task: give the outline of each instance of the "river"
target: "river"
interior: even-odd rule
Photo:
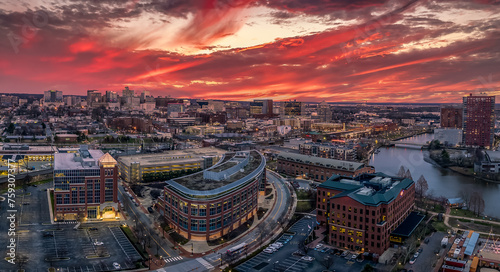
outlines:
[[[374,166],[376,171],[385,173],[391,175],[396,175],[401,165],[410,170],[412,177],[416,181],[422,174],[428,182],[429,188],[428,193],[437,196],[444,196],[448,198],[458,197],[460,190],[478,191],[482,193],[485,203],[484,215],[493,217],[500,218],[500,204],[499,200],[500,194],[500,184],[478,180],[429,163],[424,160],[424,156],[428,156],[428,152],[413,148],[409,146],[407,148],[403,147],[398,147],[380,148],[379,154],[373,154],[370,159],[369,164]],[[424,134],[397,141],[401,143],[425,143],[433,139],[433,134]]]

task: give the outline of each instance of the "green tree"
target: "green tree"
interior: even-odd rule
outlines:
[[[361,272],[374,272],[375,270],[373,266],[369,264],[366,264]]]
[[[441,158],[444,163],[449,163],[450,161],[450,157],[448,152],[444,149],[443,149],[441,153]]]
[[[14,124],[12,123],[10,123],[6,130],[9,134],[12,134],[14,132],[15,128]]]

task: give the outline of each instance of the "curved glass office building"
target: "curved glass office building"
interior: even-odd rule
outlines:
[[[159,202],[160,212],[166,219],[169,225],[186,238],[196,240],[212,240],[220,237],[239,227],[257,213],[257,202],[260,191],[265,191],[266,180],[265,175],[265,168],[266,162],[264,156],[256,151],[240,151],[235,153],[226,153],[223,158],[217,165],[200,172],[167,181],[164,189],[164,193]]]

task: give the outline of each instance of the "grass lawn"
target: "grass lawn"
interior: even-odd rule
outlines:
[[[473,218],[477,218],[482,219],[482,217],[479,217],[474,214],[474,212],[468,210],[460,209],[451,209],[450,214],[451,215],[465,217]]]
[[[296,212],[308,212],[312,210],[313,208],[311,202],[307,201],[298,201],[297,203]]]
[[[436,221],[432,222],[432,225],[437,231],[442,232],[447,232],[448,228],[444,223],[445,222],[439,222]]]

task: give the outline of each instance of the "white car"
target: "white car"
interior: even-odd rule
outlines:
[[[360,254],[355,253],[351,256],[351,260],[355,260],[359,255]]]
[[[265,253],[272,254],[274,251],[271,249],[267,248],[262,251]]]
[[[114,261],[113,266],[115,269],[121,269],[121,267],[119,263],[115,262]]]
[[[318,249],[319,249],[323,247],[323,244],[318,244],[318,246],[317,244],[315,248]]]
[[[103,242],[97,241],[93,243],[95,244],[93,245],[103,245]]]
[[[303,256],[301,259],[305,261],[311,262],[312,261],[316,258],[308,256]]]
[[[270,247],[277,248],[278,249],[282,247],[284,245],[280,244],[274,243],[270,245]]]

